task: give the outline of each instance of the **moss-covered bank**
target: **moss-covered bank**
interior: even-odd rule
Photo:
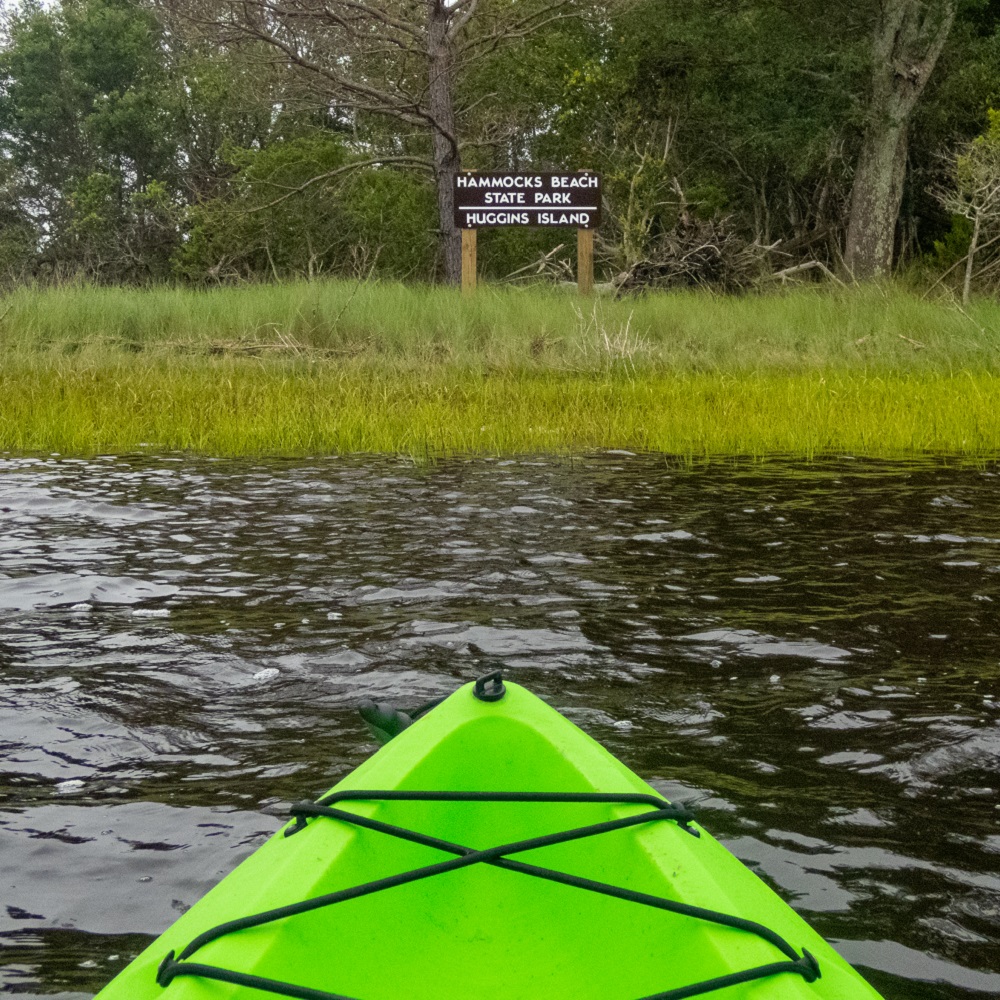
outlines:
[[[0,309],[0,451],[76,454],[181,448],[219,455],[388,452],[424,455],[451,453],[579,452],[600,448],[658,451],[687,456],[846,453],[886,456],[933,452],[979,457],[1000,456],[1000,307],[985,302],[966,312],[896,291],[810,292],[734,300],[698,294],[660,295],[629,302],[580,302],[556,291],[486,290],[469,301],[443,289],[333,283],[190,292],[78,288],[15,293]]]

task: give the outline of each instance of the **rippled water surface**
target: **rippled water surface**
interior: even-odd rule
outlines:
[[[409,704],[447,693],[492,659],[559,708],[663,792],[694,805],[701,821],[835,943],[890,999],[1000,996],[1000,479],[993,471],[851,462],[675,469],[655,459],[609,454],[580,463],[456,461],[418,469],[387,460],[237,463],[186,459],[0,460],[0,993],[88,998],[151,939],[278,826],[287,802],[321,792],[373,750],[354,705],[364,696]]]

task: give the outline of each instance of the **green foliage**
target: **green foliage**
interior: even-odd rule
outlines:
[[[166,77],[159,28],[151,13],[137,8],[127,0],[79,0],[51,10],[28,3],[13,17],[9,28],[10,40],[0,63],[5,84],[0,109],[7,152],[15,161],[40,173],[37,188],[61,186],[97,160],[109,167],[116,161],[128,161],[138,182],[168,165],[172,151],[163,121],[163,91]]]
[[[433,191],[426,179],[418,175],[389,169],[369,170],[354,173],[334,195],[341,219],[339,237],[338,266],[330,268],[339,272],[373,273],[381,277],[427,280],[432,276],[436,249],[436,205]]]
[[[66,198],[70,211],[64,239],[78,244],[83,261],[91,263],[93,269],[99,268],[99,261],[114,248],[118,220],[122,207],[122,192],[119,178],[104,172],[94,172],[80,179],[67,192]]]
[[[169,239],[148,239],[150,198],[162,205],[155,213],[157,226],[164,224],[163,202],[180,181],[169,115],[169,87],[160,27],[151,13],[126,0],[75,0],[50,9],[26,2],[9,21],[9,41],[0,59],[4,84],[0,101],[0,146],[12,171],[11,195],[30,206],[38,228],[39,266],[49,273],[81,272],[103,280],[145,280],[163,275],[177,232]]]
[[[0,284],[11,284],[28,277],[37,247],[37,234],[33,221],[19,200],[16,188],[12,183],[10,162],[0,161]]]
[[[235,173],[225,194],[193,206],[189,213],[189,236],[175,257],[175,273],[191,281],[249,279],[262,275],[278,278],[376,272],[387,276],[424,278],[430,274],[434,256],[434,207],[431,189],[414,176],[390,170],[343,170],[350,165],[350,156],[340,137],[320,134],[274,142],[260,149],[228,148],[226,158]],[[312,184],[314,178],[345,171]]]
[[[36,248],[34,229],[27,220],[17,220],[12,222],[0,223],[0,285],[4,285],[16,283],[28,277]]]
[[[936,270],[945,271],[965,258],[969,250],[972,236],[973,224],[969,218],[961,215],[953,215],[951,228],[942,239],[933,241],[933,250],[928,262]]]
[[[35,223],[39,273],[57,276],[78,273],[100,281],[159,281],[171,276],[171,260],[182,238],[183,202],[215,193],[222,175],[231,169],[220,152],[227,142],[252,143],[271,128],[270,100],[251,96],[250,68],[223,54],[184,48],[164,33],[152,11],[129,0],[66,0],[56,8],[25,2],[9,19],[7,44],[0,54],[0,150],[11,173],[8,192],[21,205],[30,205]]]
[[[6,15],[0,59],[0,274],[62,277],[73,273],[104,282],[192,281],[196,283],[358,273],[425,280],[434,276],[436,216],[431,178],[392,167],[367,166],[297,189],[318,176],[382,154],[427,156],[430,144],[421,128],[322,102],[288,66],[244,39],[239,46],[163,24],[155,0],[23,0]],[[871,83],[868,62],[876,7],[867,0],[572,0],[574,14],[500,47],[485,44],[457,67],[454,81],[463,166],[479,169],[595,169],[605,174],[605,219],[598,262],[608,274],[627,269],[690,223],[721,220],[744,241],[778,242],[788,264],[817,259],[836,266]],[[900,239],[903,254],[937,268],[961,252],[963,229],[928,191],[940,177],[940,153],[979,135],[986,108],[1000,105],[1000,6],[993,0],[963,0],[955,28],[914,120]],[[488,230],[480,234],[480,268],[487,277],[502,278],[566,243],[559,256],[569,262],[574,254],[572,231]],[[490,0],[464,31],[473,44],[514,9],[520,16],[545,0]],[[368,72],[413,74],[419,59],[398,63],[373,52]]]
[[[64,22],[62,29],[66,59],[84,106],[80,123],[81,139],[106,160],[124,160],[135,170],[135,185],[140,186],[149,178],[170,172],[174,143],[163,92],[168,80],[161,49],[161,30],[151,12],[138,8],[129,0],[80,0],[62,7]]]
[[[0,130],[4,154],[13,165],[36,172],[36,180],[28,189],[37,196],[43,195],[47,189],[59,190],[74,167],[78,167],[84,156],[78,126],[83,98],[67,57],[65,42],[57,16],[37,5],[26,3],[12,18],[8,26],[9,43],[0,55],[0,74],[3,84],[0,94]]]
[[[850,145],[855,139],[857,108],[866,81],[863,28],[818,9],[808,17],[794,16],[780,0],[706,0],[695,5],[678,0],[641,0],[619,7],[608,21],[593,24],[589,38],[577,39],[577,58],[560,67],[562,91],[552,101],[555,128],[537,137],[535,154],[568,165],[585,164],[604,173],[609,222],[604,231],[615,250],[612,265],[617,269],[643,258],[662,234],[673,231],[688,212],[705,220],[730,215],[737,229],[751,239],[795,241],[811,256],[827,257],[826,230],[840,224],[850,179]]]
[[[977,163],[989,163],[992,167],[1000,158],[1000,112],[991,107],[987,111],[987,128],[973,140],[967,153],[958,159],[958,178],[960,183],[967,184],[974,181],[973,175],[976,170]],[[999,181],[1000,175],[995,175]]]
[[[189,235],[174,261],[177,274],[192,280],[242,278],[270,272],[273,277],[324,271],[335,236],[330,209],[321,184],[296,196],[288,193],[317,175],[344,166],[347,153],[338,141],[318,138],[281,142],[262,148],[227,148],[223,155],[235,175],[222,196],[193,205],[188,215]]]

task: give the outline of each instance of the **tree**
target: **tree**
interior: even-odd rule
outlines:
[[[64,0],[56,6],[25,0],[5,18],[6,40],[0,51],[0,156],[3,195],[12,202],[12,212],[34,232],[28,244],[36,274],[78,274],[106,282],[163,280],[171,274],[171,258],[181,242],[186,205],[216,195],[233,168],[222,153],[227,145],[248,146],[265,141],[275,125],[271,92],[279,73],[262,74],[217,50],[194,51],[164,31],[153,11],[130,0]],[[9,248],[0,257],[12,260],[25,246],[23,224],[0,239]]]
[[[0,159],[0,286],[17,283],[25,278],[37,248],[37,235],[33,222],[18,196],[16,178],[11,177],[12,171],[9,162]]]
[[[462,123],[470,108],[456,105],[456,83],[473,63],[505,46],[529,37],[546,25],[577,14],[578,0],[297,0],[159,0],[163,8],[192,25],[208,28],[230,41],[241,39],[264,44],[298,69],[306,93],[355,132],[357,150],[369,155],[352,160],[349,170],[376,163],[430,169],[435,181],[440,245],[445,280],[457,284],[461,275],[461,237],[454,224],[453,178],[461,166],[462,149],[480,138],[462,136]],[[365,134],[373,117],[392,120],[396,129],[381,144]],[[319,175],[311,182],[327,180],[341,172]],[[421,148],[420,136],[430,148]]]
[[[175,256],[175,273],[186,280],[217,282],[265,277],[277,280],[349,273],[359,277],[375,271],[398,278],[430,275],[434,255],[433,239],[429,238],[434,212],[430,189],[412,174],[388,169],[358,170],[347,174],[345,183],[329,188],[309,187],[309,197],[277,198],[274,191],[300,189],[316,176],[335,172],[350,163],[343,137],[314,132],[299,137],[274,139],[261,148],[227,148],[225,156],[233,171],[220,194],[192,205],[188,212],[187,238]]]
[[[616,266],[621,266],[692,213],[701,220],[722,219],[744,239],[768,246],[779,240],[782,261],[819,259],[831,265],[838,257],[851,170],[853,119],[861,86],[858,69],[864,34],[861,24],[826,9],[839,0],[646,0],[642,4],[616,9],[581,61],[567,73],[553,130],[539,135],[534,148],[569,163],[582,162],[604,173],[608,223],[603,232],[614,238]]]
[[[870,60],[870,91],[865,129],[851,193],[850,210],[844,249],[844,269],[857,281],[883,276],[891,271],[894,259],[895,237],[906,173],[911,118],[945,45],[955,20],[957,0],[885,0],[871,5],[875,14]]]
[[[913,122],[922,97],[957,20],[968,30],[995,31],[985,0],[702,0],[674,22],[689,25],[689,38],[701,40],[682,63],[678,58],[683,33],[670,28],[675,67],[701,92],[693,108],[711,101],[720,113],[702,126],[719,151],[714,166],[735,207],[752,199],[756,229],[764,243],[783,235],[782,251],[811,246],[818,253],[825,233],[832,253],[849,275],[862,280],[888,273],[892,267]],[[966,29],[961,39],[967,58],[970,48]],[[683,126],[677,142],[682,150],[686,139]],[[691,103],[682,112],[691,118]]]
[[[361,270],[377,255],[376,274],[457,276],[460,240],[451,220],[454,170],[595,169],[604,173],[603,264],[619,273],[677,231],[712,226],[738,244],[778,245],[769,261],[782,269],[815,261],[867,278],[925,253],[953,227],[949,245],[963,261],[975,219],[948,212],[934,196],[942,149],[962,149],[980,132],[986,107],[1000,107],[1000,0],[402,0],[18,0],[0,13],[0,272],[14,276],[78,273],[103,281],[262,279]],[[503,276],[552,251],[566,236],[546,230],[498,229],[481,234],[483,266]],[[982,276],[984,215],[974,252],[975,274]]]
[[[971,221],[972,227],[969,249],[965,259],[966,265],[963,286],[963,304],[968,305],[976,255],[984,229],[994,230],[1000,227],[1000,112],[991,109],[988,113],[989,125],[984,134],[963,146],[952,158],[949,170],[951,185],[936,187],[933,192],[947,211]]]
[[[166,239],[162,224],[167,190],[157,179],[176,181],[177,166],[172,125],[163,99],[168,86],[159,26],[150,11],[137,11],[130,0],[75,0],[51,9],[28,1],[10,17],[8,43],[0,57],[0,150],[12,179],[10,189],[37,227],[37,246],[52,271],[81,271],[106,280],[142,280],[167,274],[167,263],[177,232]]]

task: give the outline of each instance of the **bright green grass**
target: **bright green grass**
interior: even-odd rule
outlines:
[[[523,371],[485,376],[458,368],[392,371],[365,366],[199,359],[148,364],[141,360],[121,360],[98,365],[36,363],[5,366],[0,373],[0,449],[21,452],[99,453],[183,449],[218,455],[378,452],[411,454],[580,452],[600,448],[656,451],[686,456],[846,453],[886,456],[936,452],[981,456],[1000,456],[1000,375],[985,373],[877,376],[860,373],[649,373],[633,378],[624,373],[586,374]]]
[[[946,453],[979,458],[1000,456],[1000,307],[984,302],[965,312],[896,291],[811,292],[730,300],[701,294],[658,295],[634,301],[581,303],[571,295],[541,290],[484,290],[469,301],[448,289],[333,283],[195,291],[74,288],[17,292],[0,305],[0,451],[84,454],[179,448],[219,455],[384,452],[424,456],[455,453],[575,453],[605,447],[687,456],[847,453],[877,456]]]

